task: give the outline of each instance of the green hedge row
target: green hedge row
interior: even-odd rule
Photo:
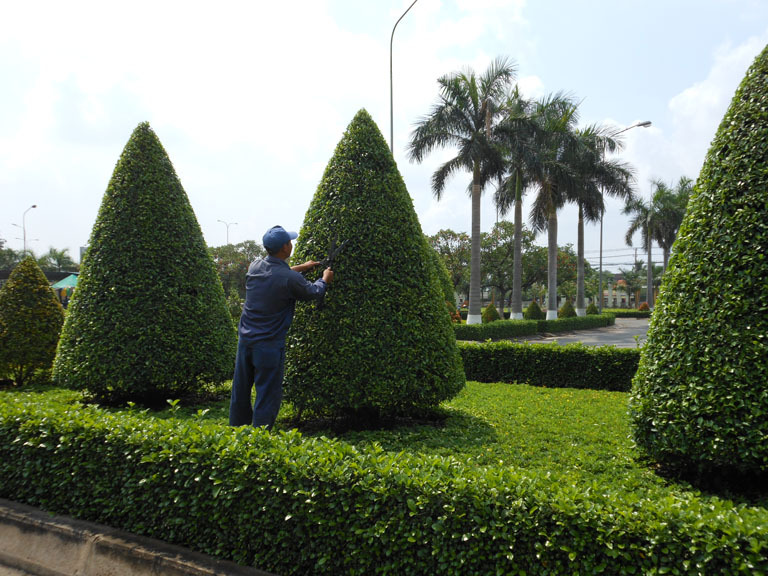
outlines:
[[[612,308],[610,309],[603,309],[603,314],[608,313],[613,315],[617,318],[650,318],[651,314],[651,310],[645,310],[643,311],[635,309],[629,308]]]
[[[556,343],[498,342],[477,343],[471,342],[459,342],[458,346],[462,356],[467,380],[486,382],[515,382],[547,387],[565,387],[628,392],[631,388],[632,378],[637,370],[640,356],[640,349],[622,349],[611,346],[596,347],[579,344],[560,345]]]
[[[456,340],[475,341],[498,340],[529,336],[541,333],[554,333],[577,330],[590,329],[613,325],[615,321],[615,315],[607,313],[599,315],[590,315],[582,317],[560,318],[552,320],[510,320],[498,321],[485,324],[454,324]]]
[[[0,402],[0,496],[46,509],[155,537],[286,576],[294,574],[641,574],[768,574],[768,514],[764,509],[737,507],[726,501],[702,500],[690,494],[633,492],[619,484],[590,489],[544,475],[538,476],[505,468],[479,467],[447,457],[387,454],[378,446],[362,449],[324,438],[304,438],[296,432],[273,434],[248,427],[233,429],[214,422],[158,420],[136,412],[114,414],[94,408],[56,403],[31,393]]]

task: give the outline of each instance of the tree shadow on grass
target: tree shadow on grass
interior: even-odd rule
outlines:
[[[345,415],[333,418],[300,419],[293,415],[279,421],[279,429],[294,428],[309,436],[325,436],[356,445],[369,444],[375,442],[387,451],[406,451],[445,455],[474,454],[491,444],[496,444],[499,440],[496,430],[482,419],[455,408],[438,408],[407,415],[381,415],[373,419],[370,414],[355,414],[351,418]]]

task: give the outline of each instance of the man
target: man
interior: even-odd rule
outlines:
[[[333,278],[333,271],[329,268],[325,269],[321,278],[312,284],[300,274],[317,266],[319,262],[311,261],[290,268],[286,262],[291,255],[293,248],[292,240],[299,236],[294,232],[288,232],[280,226],[274,226],[263,235],[263,245],[269,255],[265,258],[256,260],[250,265],[246,279],[246,298],[239,324],[239,337],[230,407],[229,424],[235,426],[250,425],[272,429],[279,410],[283,394],[282,387],[284,368],[286,334],[293,320],[296,300],[316,300],[322,298]],[[251,408],[251,388],[255,384],[256,400]]]

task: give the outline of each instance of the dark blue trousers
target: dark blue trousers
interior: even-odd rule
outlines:
[[[238,344],[230,407],[229,422],[230,426],[239,426],[251,424],[255,427],[263,426],[270,430],[273,426],[280,408],[283,395],[282,387],[284,371],[285,348],[267,344],[246,344],[241,339]],[[255,403],[251,405],[251,387],[255,387],[256,396]]]

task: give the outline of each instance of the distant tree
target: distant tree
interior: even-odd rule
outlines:
[[[646,267],[644,263],[638,260],[634,263],[633,267],[628,269],[620,268],[620,271],[623,277],[623,288],[627,294],[628,306],[630,303],[630,296],[634,296],[635,307],[640,302],[640,292],[646,280]]]
[[[604,209],[603,195],[630,200],[633,196],[632,186],[634,179],[633,170],[625,163],[615,159],[606,159],[604,151],[608,149],[620,149],[620,142],[607,135],[607,130],[604,126],[592,125],[576,131],[577,144],[569,160],[575,175],[574,183],[569,192],[570,200],[578,206],[577,271],[575,311],[577,315],[586,315],[585,291],[584,222],[599,222]]]
[[[236,333],[226,306],[223,290],[188,198],[160,141],[146,122],[134,130],[116,166],[106,191],[93,229],[76,290],[70,303],[54,367],[54,378],[59,384],[86,390],[100,402],[121,403],[129,400],[151,405],[200,391],[205,384],[221,382],[231,378],[236,348]]]
[[[436,198],[440,199],[448,178],[457,172],[466,171],[472,173],[471,194],[471,222],[470,305],[468,323],[481,323],[480,206],[481,193],[486,184],[503,173],[504,167],[503,151],[494,129],[505,113],[504,105],[509,97],[510,84],[516,72],[514,65],[506,59],[498,58],[479,76],[471,69],[446,75],[438,79],[440,86],[440,97],[432,112],[417,123],[408,145],[408,156],[411,161],[420,162],[433,150],[454,145],[458,150],[457,154],[434,172],[432,179],[432,189]]]
[[[64,318],[64,313],[61,305],[51,289],[49,283],[33,257],[29,256],[17,265],[0,291],[0,375],[6,373],[19,385],[27,383],[37,369],[49,369],[53,361]]]
[[[577,104],[564,99],[562,104],[549,110],[543,118],[543,137],[540,143],[542,150],[542,164],[534,179],[536,187],[536,194],[529,218],[534,232],[546,230],[548,239],[547,278],[548,292],[547,319],[557,319],[558,264],[557,260],[558,252],[557,236],[558,226],[557,212],[572,198],[572,192],[576,184],[576,175],[573,164],[579,144],[576,131],[578,119]]]
[[[535,183],[541,179],[546,168],[550,150],[546,144],[552,129],[551,119],[557,111],[569,108],[571,104],[569,99],[561,94],[550,95],[534,101],[523,98],[516,86],[505,105],[505,115],[497,128],[498,137],[504,147],[505,161],[505,170],[500,179],[494,198],[497,209],[501,216],[505,216],[510,207],[514,206],[514,220],[517,242],[514,249],[514,266],[512,283],[511,314],[512,319],[519,319],[523,317],[522,303],[523,283],[522,232],[523,228],[522,207],[522,196],[527,189],[535,187]]]
[[[516,226],[511,222],[502,220],[494,224],[490,232],[482,234],[481,245],[481,256],[484,284],[492,288],[495,294],[494,298],[500,317],[503,313],[505,295],[511,294],[513,285],[516,243],[515,234]],[[521,257],[531,249],[534,238],[533,233],[523,227],[522,232],[523,236],[520,241],[521,251]]]
[[[73,260],[69,254],[69,248],[59,250],[51,246],[48,252],[36,260],[43,271],[71,271],[76,272],[79,268],[78,264]]]
[[[471,241],[469,236],[462,232],[457,233],[449,229],[442,229],[435,235],[428,237],[428,241],[441,257],[449,274],[455,292],[460,295],[468,297],[469,285],[469,272],[471,249]]]
[[[0,237],[0,269],[11,269],[19,263],[21,259],[21,254],[9,248],[5,248],[5,240]]]
[[[209,247],[208,250],[212,258],[226,295],[236,293],[241,299],[245,299],[245,284],[247,270],[253,261],[266,255],[265,251],[261,245],[251,239],[235,245],[231,244],[215,247]]]

